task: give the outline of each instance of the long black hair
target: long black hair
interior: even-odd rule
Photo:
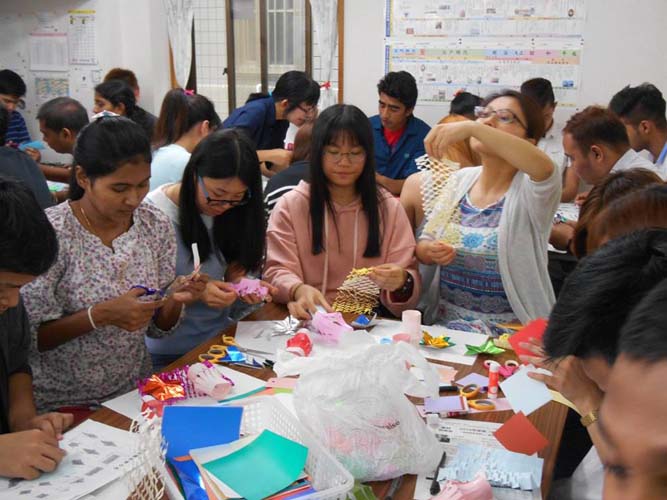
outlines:
[[[311,167],[310,176],[311,180],[310,213],[312,233],[312,252],[317,255],[323,251],[323,232],[325,208],[331,213],[336,224],[335,213],[323,167],[323,159],[326,146],[343,137],[348,137],[351,143],[360,146],[365,151],[365,162],[363,170],[355,185],[357,192],[361,195],[362,207],[368,219],[369,232],[364,257],[372,257],[379,256],[381,243],[379,198],[375,175],[375,159],[373,133],[368,118],[360,109],[352,105],[338,104],[329,107],[320,114],[313,128],[310,161]]]
[[[100,118],[85,126],[80,132],[77,138],[73,153],[74,165],[81,167],[88,178],[93,181],[97,178],[111,174],[120,166],[128,162],[135,162],[144,161],[150,165],[151,159],[151,150],[148,138],[140,126],[128,118],[122,117],[111,116]],[[76,180],[75,169],[72,169],[72,174],[70,179],[69,198],[73,200],[78,200],[83,196],[85,191]]]
[[[263,203],[261,177],[258,157],[254,146],[244,133],[234,129],[217,130],[205,138],[196,146],[183,174],[179,200],[179,231],[187,249],[196,242],[202,260],[206,260],[213,250],[213,244],[220,251],[228,263],[237,262],[247,271],[255,271],[260,270],[264,254],[266,226]],[[213,242],[210,241],[208,230],[205,226],[196,203],[198,176],[219,179],[239,178],[247,187],[250,193],[249,201],[245,205],[234,207],[214,218],[213,229]]]
[[[275,103],[285,99],[289,102],[286,112],[290,112],[303,103],[310,106],[316,106],[319,100],[320,94],[320,88],[318,83],[308,76],[305,72],[293,70],[285,73],[280,76],[271,94]],[[254,93],[249,95],[246,103],[261,98],[269,97],[269,94],[263,93]]]
[[[147,135],[149,139],[153,137],[153,122],[146,111],[137,106],[136,99],[133,89],[123,80],[109,80],[97,85],[94,90],[102,97],[107,100],[114,106],[124,105],[126,117],[140,125]]]
[[[153,139],[154,146],[158,147],[174,143],[198,123],[205,121],[209,122],[210,130],[215,130],[220,124],[220,119],[211,101],[204,96],[192,93],[181,88],[176,88],[167,92],[162,103],[159,117],[156,124]]]

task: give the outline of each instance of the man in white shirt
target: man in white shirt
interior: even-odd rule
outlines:
[[[561,127],[556,125],[554,121],[554,115],[557,105],[552,85],[550,81],[544,78],[532,78],[522,83],[520,90],[522,94],[531,97],[541,108],[545,123],[545,134],[536,145],[551,158],[555,166],[559,169],[563,176],[563,188],[561,202],[570,202],[574,200],[579,188],[579,179],[569,167],[563,148]]]
[[[590,106],[570,117],[563,131],[563,147],[570,164],[579,177],[589,184],[596,185],[603,181],[610,173],[637,168],[644,168],[654,171],[658,171],[654,165],[631,148],[625,127],[619,118],[611,111],[605,108],[597,106]]]
[[[667,179],[667,134],[666,103],[660,90],[650,83],[644,83],[636,87],[627,86],[612,97],[609,108],[618,115],[625,127],[628,135],[631,147],[637,152],[646,150],[650,153],[658,173],[663,179]]]

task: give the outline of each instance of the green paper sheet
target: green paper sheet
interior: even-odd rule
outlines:
[[[302,445],[283,437],[268,430],[264,430],[258,437],[245,447],[228,455],[204,464],[206,470],[247,500],[260,500],[277,492],[287,487],[292,483],[302,474],[308,453],[308,449]]]
[[[484,354],[482,353],[493,355],[499,354],[505,352],[505,350],[499,347],[495,346],[492,339],[488,339],[487,341],[482,344],[478,346],[474,346],[466,344],[467,351],[466,351],[465,355],[471,355]]]

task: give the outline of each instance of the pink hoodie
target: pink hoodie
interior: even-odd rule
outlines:
[[[387,290],[382,291],[381,301],[392,313],[399,315],[403,310],[414,308],[418,302],[421,286],[421,280],[414,254],[416,244],[409,221],[400,202],[387,191],[380,187],[381,245],[381,256],[371,258],[363,257],[368,237],[368,225],[360,199],[346,206],[334,205],[336,212],[336,225],[328,211],[326,211],[325,240],[325,251],[315,256],[312,252],[312,237],[309,211],[310,185],[302,180],[296,188],[281,198],[272,212],[267,229],[267,255],[264,278],[278,288],[277,301],[283,303],[290,302],[290,292],[297,284],[306,283],[321,290],[329,303],[333,303],[338,288],[353,268],[370,267],[386,263],[396,264],[409,271],[414,279],[414,287],[412,295],[408,301],[403,303],[393,303]]]

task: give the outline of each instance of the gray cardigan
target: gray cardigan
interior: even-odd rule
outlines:
[[[555,302],[555,297],[548,272],[547,246],[555,212],[559,204],[562,190],[562,179],[558,169],[554,169],[552,175],[546,180],[539,182],[532,181],[527,174],[520,171],[516,174],[506,194],[505,202],[499,224],[498,247],[498,261],[502,282],[510,304],[517,318],[523,323],[539,317],[548,317],[552,307]],[[437,319],[437,309],[439,298],[439,266],[430,266],[435,269],[430,281],[423,275],[424,293],[421,304],[426,324],[433,324]],[[481,173],[482,167],[467,167],[456,172],[456,194],[455,199],[459,200],[470,190]],[[431,239],[425,233],[420,239]]]

